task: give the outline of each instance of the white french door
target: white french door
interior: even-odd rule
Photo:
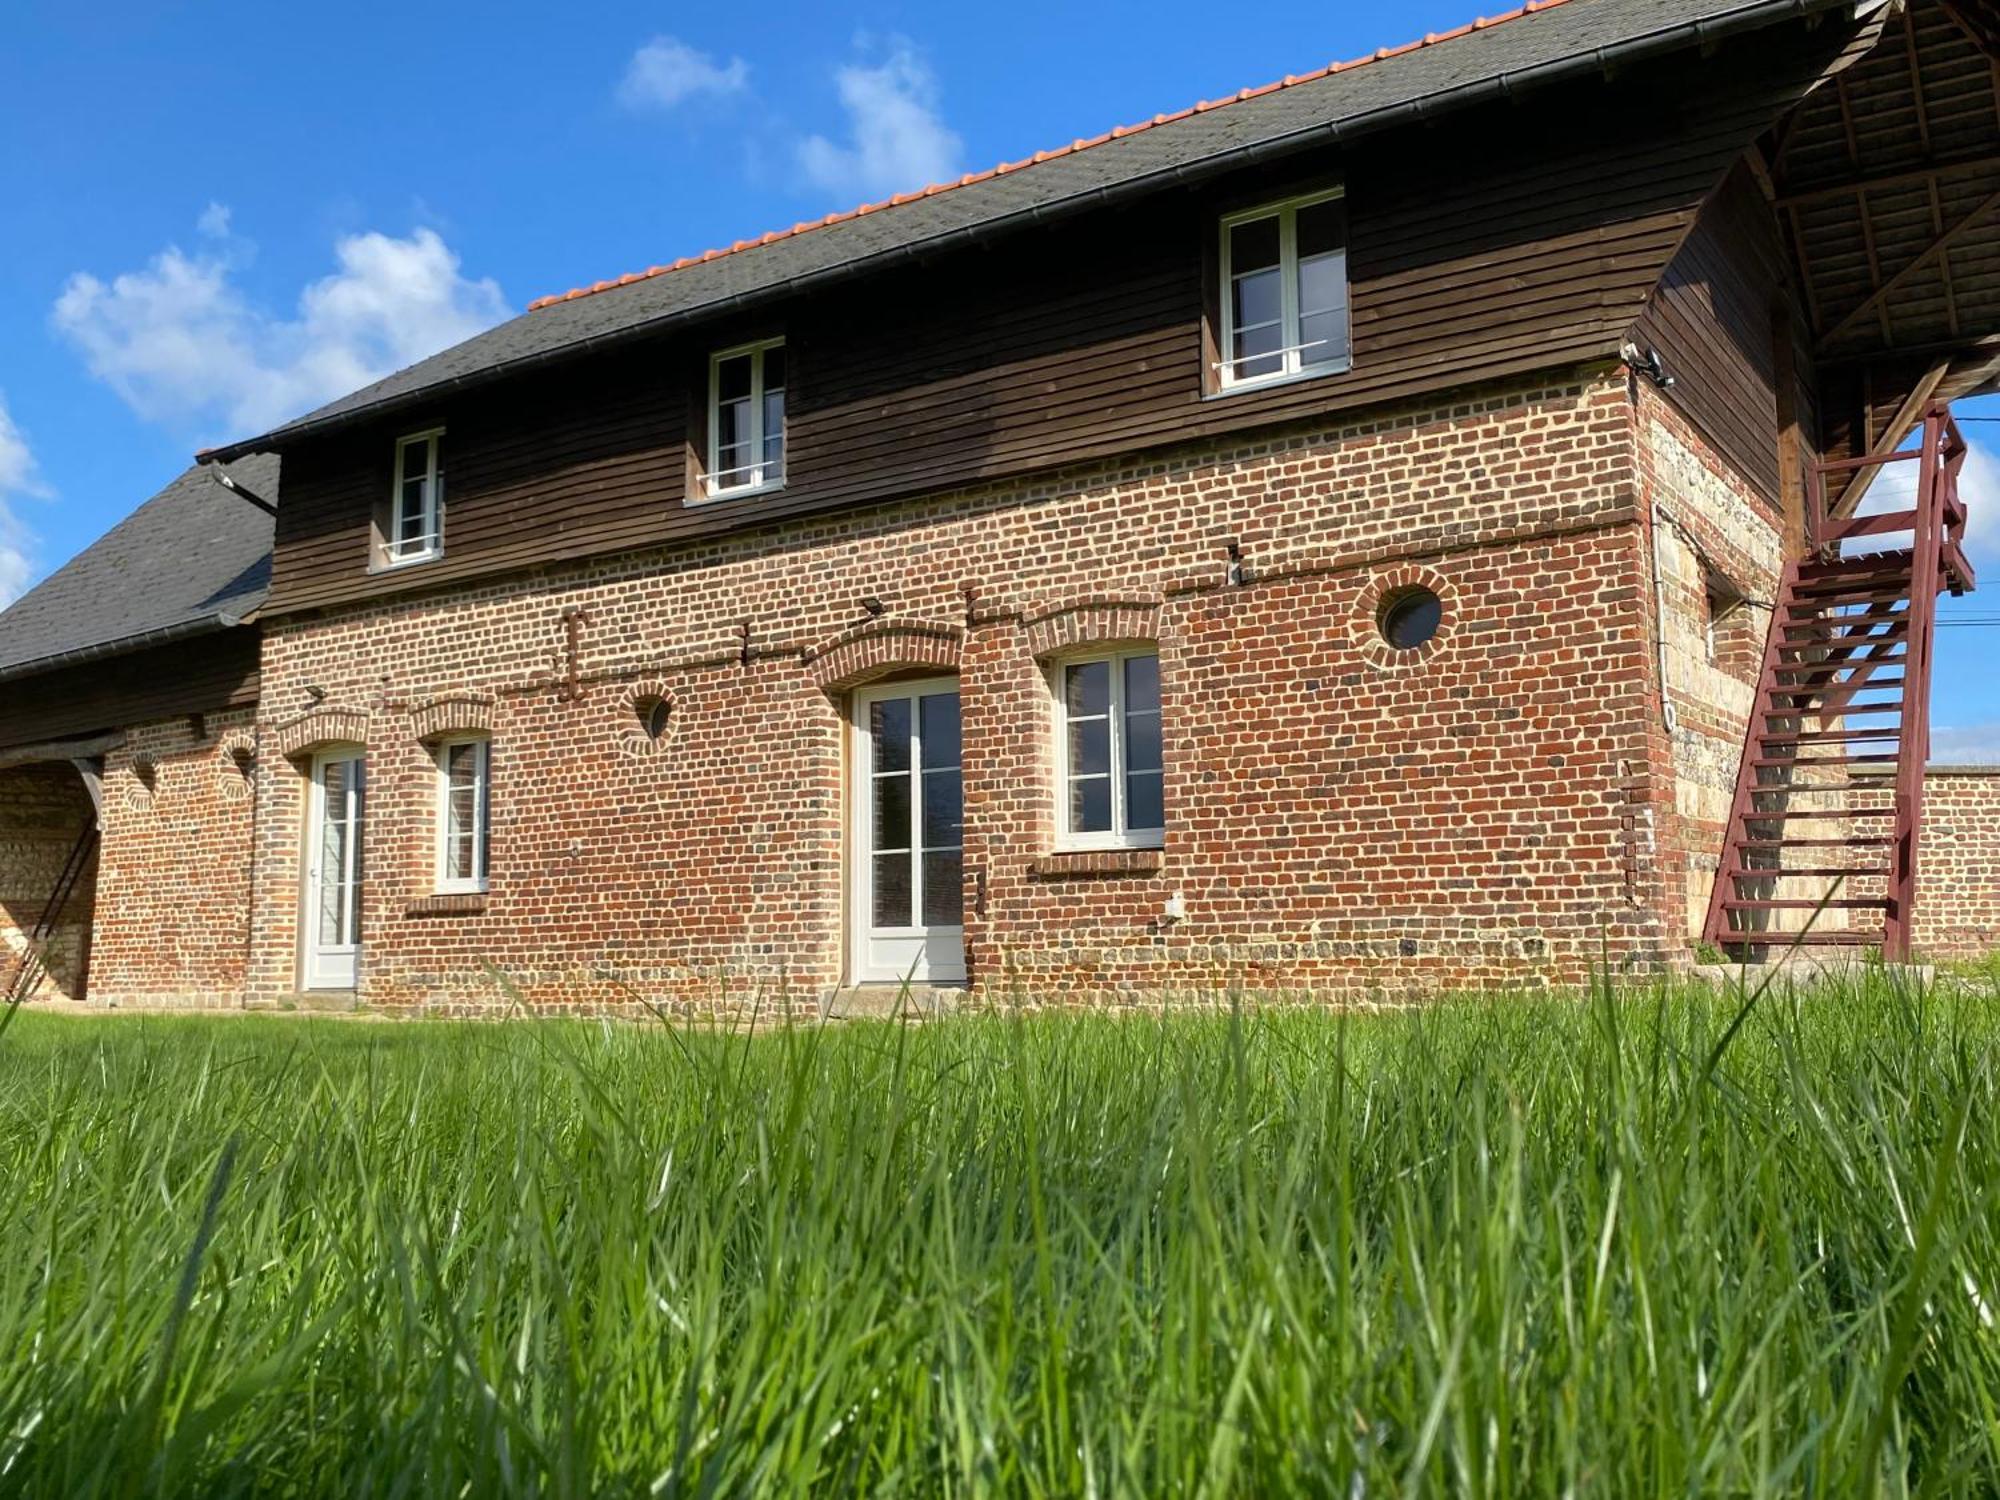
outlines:
[[[957,680],[944,678],[864,688],[855,693],[853,739],[852,975],[855,982],[955,983],[964,981],[961,738]]]
[[[366,765],[358,749],[321,754],[312,764],[304,922],[305,930],[304,989],[355,989],[360,948],[360,906]]]

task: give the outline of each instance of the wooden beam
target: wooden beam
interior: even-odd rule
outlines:
[[[1929,117],[1924,92],[1922,71],[1916,37],[1913,6],[1905,6],[1903,17],[1906,54],[1912,97],[1922,147],[1927,155],[1932,147]]]
[[[1946,251],[2000,203],[2000,189],[1984,197],[1977,206],[1941,235],[1937,236],[1918,256],[1885,281],[1865,300],[1819,337],[1815,351],[1825,349],[1831,342],[1864,318],[1884,307],[1889,296]]]
[[[1888,424],[1874,439],[1867,453],[1868,457],[1884,457],[1897,451],[1903,441],[1915,427],[1951,368],[1949,359],[1933,365],[1912,389]],[[1877,464],[1857,469],[1846,487],[1829,508],[1828,520],[1839,520],[1854,513],[1882,466]]]
[[[72,757],[72,764],[82,778],[93,803],[94,812],[101,826],[103,797],[102,784],[103,767],[101,761],[94,757]]]
[[[2000,353],[2000,333],[1982,336],[1899,346],[1892,350],[1860,350],[1829,355],[1818,361],[1821,368],[1837,368],[1879,362],[1887,356],[1900,358],[1947,357],[1958,359]]]
[[[1776,201],[1779,206],[1790,209],[1875,190],[1914,186],[1947,178],[2000,170],[2000,154],[1980,153],[1975,155],[1955,156],[1921,163],[1890,172],[1849,178],[1781,194]]]
[[[1986,0],[1942,0],[1942,9],[1978,47],[1990,57],[2000,61],[2000,9]]]
[[[122,732],[102,735],[89,738],[41,742],[0,749],[0,770],[24,765],[89,759],[106,754],[122,745],[126,739]]]

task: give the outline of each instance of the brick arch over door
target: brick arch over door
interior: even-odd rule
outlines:
[[[893,673],[914,670],[956,675],[961,661],[962,632],[954,627],[926,623],[877,621],[844,633],[809,655],[806,665],[816,684],[827,694],[840,693]]]
[[[279,754],[285,758],[295,760],[327,745],[348,744],[367,746],[370,716],[363,710],[329,707],[321,707],[281,725],[274,731],[273,742]]]

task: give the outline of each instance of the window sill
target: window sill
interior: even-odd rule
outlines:
[[[690,507],[701,507],[724,504],[740,500],[770,495],[782,492],[787,487],[784,480],[754,486],[728,490],[714,494],[702,494],[685,498],[684,505]]]
[[[1158,847],[1128,848],[1062,849],[1044,855],[1031,862],[1030,874],[1038,878],[1110,878],[1158,874],[1164,866],[1164,850]]]
[[[489,898],[487,891],[438,893],[412,901],[406,907],[405,916],[416,917],[450,915],[476,915],[486,911]]]
[[[381,574],[405,570],[441,561],[443,557],[442,549],[420,555],[394,559],[383,558],[372,562],[368,571],[372,574]]]
[[[1206,401],[1224,400],[1236,396],[1333,377],[1348,373],[1352,370],[1354,362],[1350,359],[1292,373],[1236,382],[1208,393],[1202,398]]]

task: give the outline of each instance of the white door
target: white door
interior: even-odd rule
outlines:
[[[956,679],[946,678],[865,688],[854,695],[853,976],[855,982],[955,983],[964,981],[960,704]]]
[[[304,987],[308,989],[344,990],[356,987],[360,936],[360,908],[365,770],[361,752],[350,750],[324,754],[315,759],[312,775],[307,857]]]

